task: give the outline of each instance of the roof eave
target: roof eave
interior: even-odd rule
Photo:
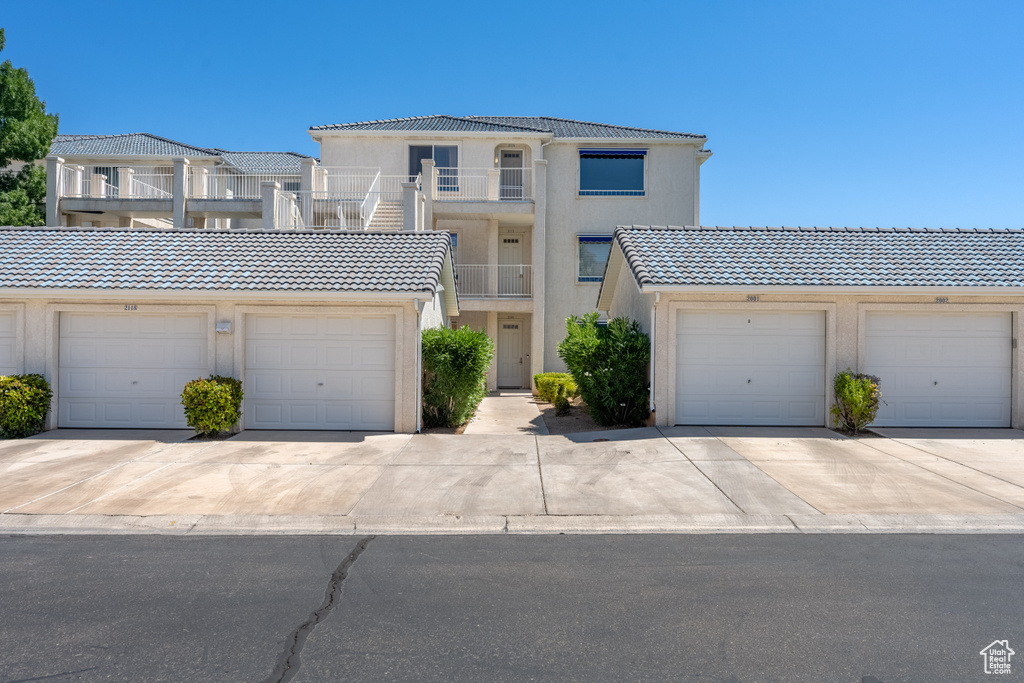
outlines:
[[[746,293],[750,292],[799,293],[815,294],[820,293],[854,295],[903,294],[934,295],[985,296],[1024,296],[1024,286],[973,286],[967,285],[953,286],[909,285],[905,286],[891,285],[765,285],[761,284],[723,285],[663,285],[648,283],[640,287],[641,293],[647,294],[659,292],[664,293]]]
[[[13,299],[92,300],[130,297],[139,300],[180,300],[186,297],[190,300],[214,301],[227,299],[262,300],[335,299],[339,298],[363,302],[423,299],[430,299],[435,292],[427,291],[385,290],[381,291],[349,290],[258,290],[236,289],[192,289],[188,288],[170,289],[78,287],[74,288],[44,287],[0,287],[0,298]]]

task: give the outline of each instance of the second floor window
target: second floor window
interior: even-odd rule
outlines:
[[[458,187],[457,169],[458,165],[458,147],[454,145],[409,145],[409,172],[410,180],[414,180],[422,172],[422,160],[432,158],[438,171],[438,191],[457,191]]]
[[[646,150],[579,149],[579,196],[645,196],[645,168]]]

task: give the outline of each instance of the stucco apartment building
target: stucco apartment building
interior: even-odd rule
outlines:
[[[180,426],[184,419],[175,407],[181,379],[160,364],[177,353],[193,375],[200,367],[245,380],[244,427],[414,430],[418,424],[420,332],[427,326],[464,324],[487,331],[498,347],[489,388],[527,388],[536,372],[565,369],[556,352],[568,316],[593,311],[636,318],[653,341],[650,405],[658,425],[829,425],[833,375],[844,368],[879,375],[885,400],[877,425],[1024,427],[1024,230],[700,227],[700,168],[710,156],[705,136],[545,117],[440,115],[315,126],[307,131],[320,146],[319,158],[283,153],[237,153],[187,146],[151,136],[61,136],[49,158],[48,230],[0,232],[9,248],[0,251],[0,372],[43,372],[57,388],[51,426]],[[95,351],[104,348],[134,349],[135,356]]]

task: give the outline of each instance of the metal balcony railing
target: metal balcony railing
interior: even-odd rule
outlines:
[[[140,199],[168,199],[172,198],[173,176],[173,167],[133,166],[68,166],[63,167],[61,181],[61,196],[81,198]]]
[[[520,201],[533,199],[533,177],[531,168],[488,168],[436,167],[434,171],[434,191],[433,200],[438,201]]]
[[[289,174],[262,174],[244,173],[232,168],[220,167],[190,167],[189,172],[189,197],[199,199],[239,199],[256,200],[261,198],[261,185],[265,182],[278,182],[284,191],[299,191],[301,179],[299,175]]]
[[[524,264],[517,265],[473,264],[456,264],[455,269],[457,290],[460,297],[470,299],[500,298],[505,299],[532,299],[532,266]]]

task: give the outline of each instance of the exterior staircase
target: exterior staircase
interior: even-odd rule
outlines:
[[[371,230],[402,230],[403,226],[403,209],[401,201],[397,201],[381,200],[378,205],[366,229]]]

